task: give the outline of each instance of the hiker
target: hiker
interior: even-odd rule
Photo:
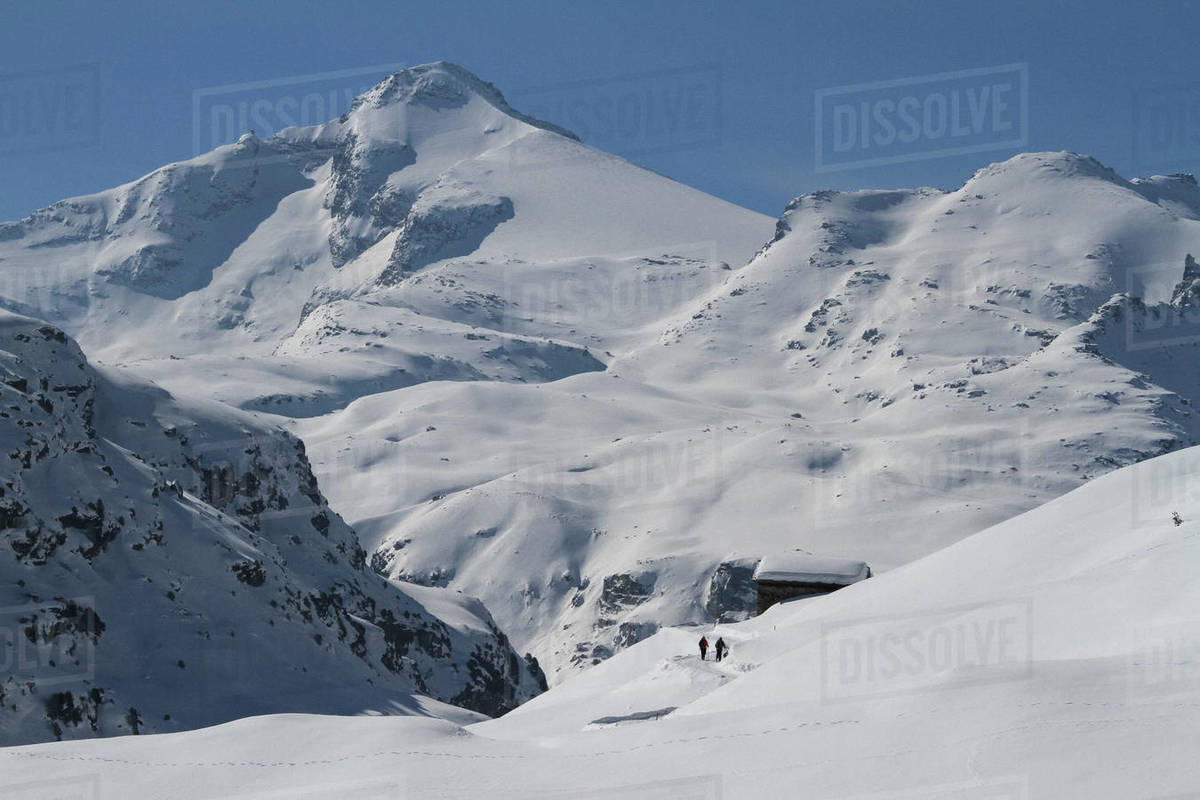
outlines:
[[[727,645],[724,643],[723,638],[718,638],[715,647],[715,657],[718,662],[722,660],[727,650]]]
[[[699,646],[701,658],[701,660],[705,660],[708,647],[708,641],[706,637],[702,636],[699,642]]]

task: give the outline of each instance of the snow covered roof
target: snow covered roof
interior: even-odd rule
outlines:
[[[869,566],[864,562],[852,560],[811,555],[802,553],[788,553],[764,557],[755,570],[753,577],[754,581],[770,581],[848,585],[863,580],[869,576]]]

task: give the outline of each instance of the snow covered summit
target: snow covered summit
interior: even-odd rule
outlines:
[[[567,259],[689,257],[713,265],[743,262],[767,235],[769,220],[582,145],[567,132],[514,111],[495,88],[454,65],[441,62],[397,72],[357,99],[347,115],[320,125],[286,129],[265,141],[251,135],[188,161],[168,165],[130,184],[91,196],[67,200],[0,228],[0,256],[15,279],[6,285],[5,306],[60,324],[106,361],[207,354],[217,342],[225,353],[264,356],[283,346],[293,373],[303,374],[314,331],[296,327],[319,309],[325,337],[352,351],[363,347],[363,328],[409,339],[397,352],[346,357],[334,376],[370,374],[384,385],[404,385],[430,377],[517,379],[531,373],[504,374],[509,349],[521,355],[570,332],[550,318],[554,306],[532,306],[529,285],[539,283],[549,262]],[[493,329],[491,348],[464,353],[458,342],[479,324]],[[48,270],[40,255],[53,246],[56,266]],[[210,375],[219,365],[199,364]]]

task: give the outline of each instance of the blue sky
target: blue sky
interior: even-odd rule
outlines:
[[[241,102],[302,100],[307,95],[337,98],[379,76],[384,65],[411,65],[441,59],[457,62],[498,86],[517,107],[579,128],[585,139],[692,186],[774,216],[795,195],[821,188],[957,186],[977,168],[1022,150],[1070,149],[1093,154],[1125,175],[1200,170],[1200,4],[1179,2],[905,2],[901,0],[818,2],[407,2],[84,3],[0,3],[0,217],[11,220],[62,198],[108,188],[208,147],[239,122],[230,111]],[[909,96],[918,115],[912,140],[900,143],[898,105]],[[218,88],[249,82],[258,88]]]

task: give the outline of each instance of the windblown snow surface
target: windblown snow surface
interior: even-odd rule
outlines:
[[[1200,782],[1200,767],[1190,755],[1200,743],[1200,677],[1195,668],[1200,590],[1192,574],[1200,555],[1200,449],[1192,448],[1115,472],[923,559],[826,596],[784,603],[745,623],[662,631],[497,720],[467,726],[421,718],[257,717],[195,732],[42,745],[0,750],[0,772],[12,787],[85,787],[100,798],[328,797],[695,798],[762,797],[864,798],[1191,797]],[[692,649],[700,631],[725,638],[733,650],[724,662],[701,662]]]
[[[1094,542],[1058,552],[1053,531],[1028,545],[1002,526],[973,542],[1013,539],[1012,550],[939,571],[936,580],[902,583],[978,546],[957,543],[1131,464],[1173,462],[1200,440],[1200,188],[1187,174],[1128,179],[1075,152],[1028,153],[985,167],[957,190],[821,192],[798,196],[775,221],[710,197],[595,149],[508,106],[495,87],[446,62],[399,72],[362,96],[340,120],[237,143],[0,226],[0,305],[73,336],[102,375],[106,369],[154,382],[178,398],[302,440],[330,514],[340,515],[365,551],[365,569],[403,592],[428,592],[430,616],[475,620],[461,625],[531,654],[554,687],[550,694],[467,736],[448,721],[252,719],[134,758],[135,744],[70,745],[128,750],[130,763],[239,740],[248,751],[320,740],[369,791],[375,749],[450,754],[402,758],[413,786],[454,795],[456,752],[495,769],[466,770],[463,792],[493,785],[515,792],[513,776],[527,765],[546,795],[557,784],[582,787],[652,779],[616,766],[663,761],[664,780],[707,774],[701,767],[733,737],[698,745],[682,720],[747,704],[745,716],[719,717],[747,736],[745,768],[718,770],[726,796],[792,768],[828,797],[999,774],[981,753],[1028,746],[1029,767],[1015,776],[1052,789],[1071,776],[1071,759],[1050,759],[1039,738],[1054,706],[1035,705],[1078,680],[1106,698],[1126,640],[1063,623],[1064,640],[1034,629],[1034,676],[993,682],[987,669],[979,696],[885,690],[877,702],[817,703],[809,717],[783,722],[792,701],[736,692],[778,669],[799,702],[824,678],[808,663],[783,659],[826,640],[815,634],[827,613],[788,607],[725,632],[735,659],[719,668],[676,658],[693,643],[676,628],[747,620],[755,608],[751,575],[761,557],[791,553],[866,561],[878,577],[809,604],[825,610],[834,623],[870,614],[945,612],[1002,594],[1015,602],[1037,593],[1032,620],[1064,618],[1126,601],[1118,576],[1070,584],[1091,561],[1149,531],[1122,521],[1118,492]],[[1070,707],[1056,730],[1076,733],[1102,774],[1121,743]],[[251,766],[219,776],[212,797],[238,789],[269,791],[279,780]],[[904,749],[960,729],[964,741],[944,757],[904,759]],[[943,713],[952,698],[973,697],[975,734]],[[1142,725],[1144,706],[1095,706],[1115,725]],[[849,730],[897,720],[855,750]],[[533,659],[499,690],[523,698]],[[560,759],[600,741],[592,768]],[[1148,565],[1140,579],[1186,590]],[[1164,735],[1186,733],[1162,708]],[[783,729],[777,747],[751,732]],[[1164,753],[1160,778],[1183,768]]]

